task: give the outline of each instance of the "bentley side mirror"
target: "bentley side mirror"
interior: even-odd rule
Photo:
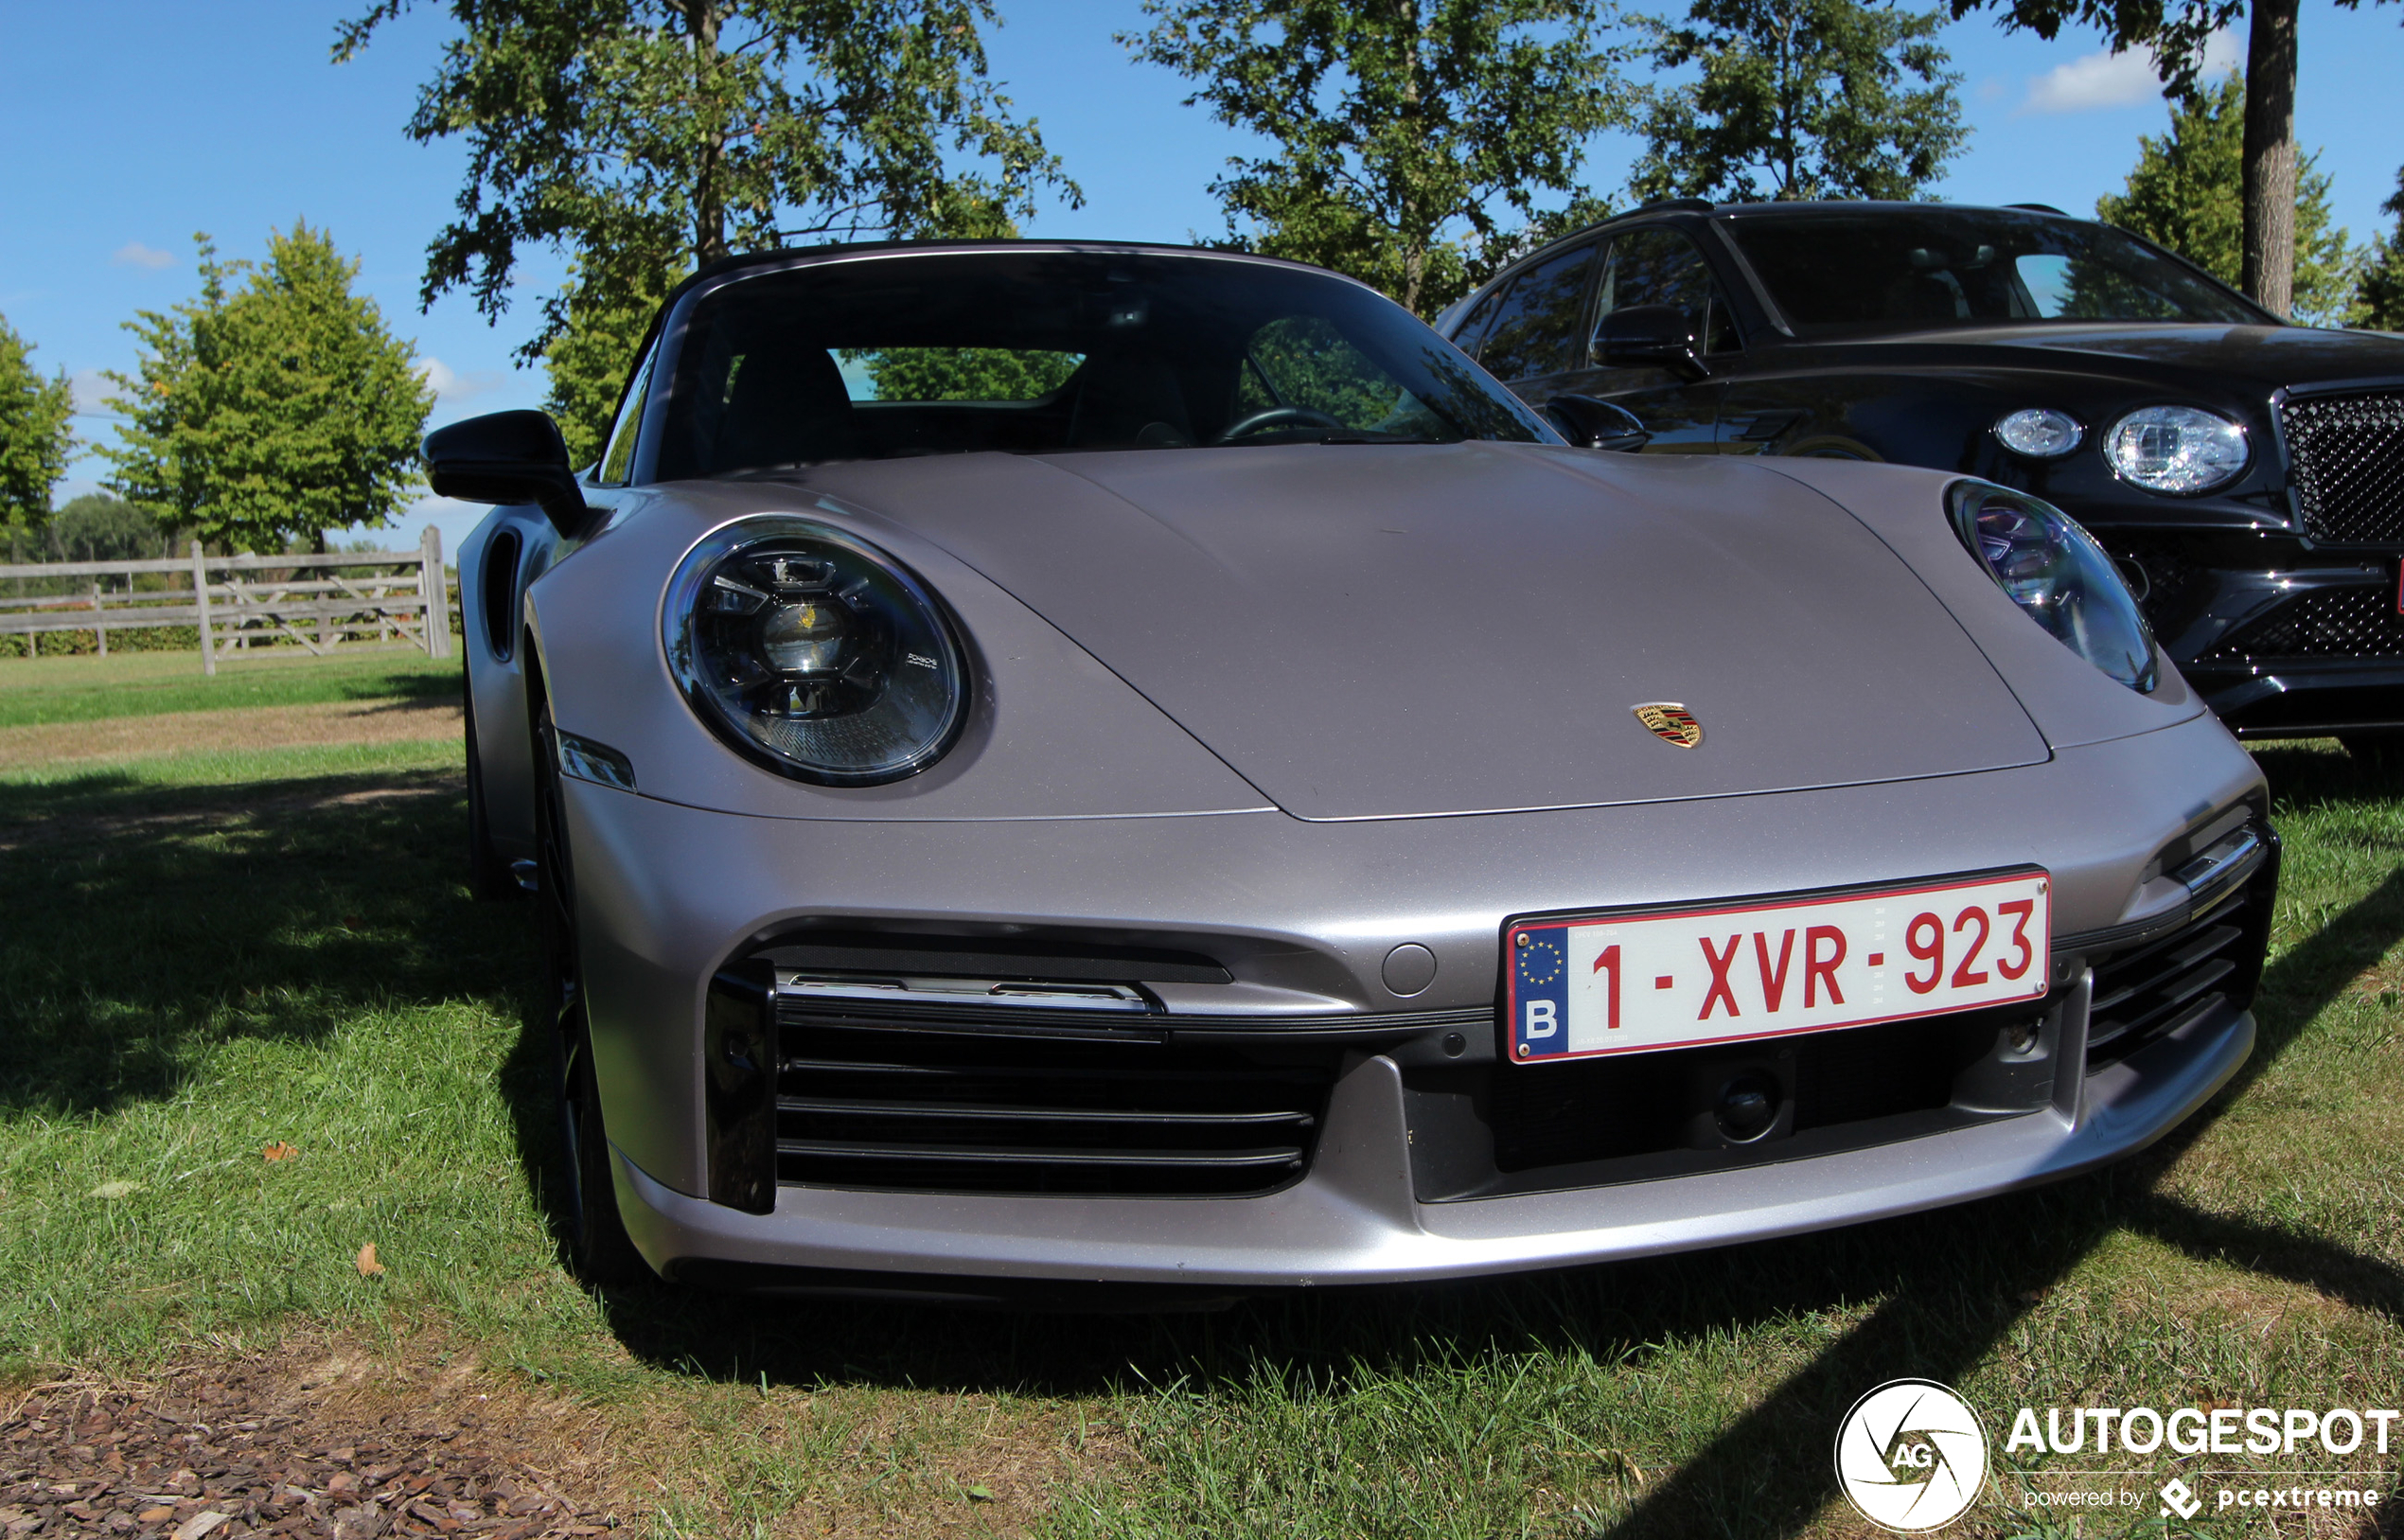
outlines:
[[[1564,394],[1550,398],[1542,411],[1575,447],[1603,451],[1633,452],[1642,450],[1652,436],[1639,418],[1622,407],[1583,395]]]
[[[1681,305],[1646,305],[1619,308],[1604,315],[1598,335],[1599,350],[1606,365],[1652,365],[1668,367],[1689,380],[1705,378],[1708,372],[1701,358],[1694,312]]]
[[[423,448],[431,487],[438,494],[468,502],[490,504],[536,503],[562,535],[574,536],[584,524],[589,514],[558,428],[547,414],[533,410],[513,410],[471,417],[437,430],[426,437]]]

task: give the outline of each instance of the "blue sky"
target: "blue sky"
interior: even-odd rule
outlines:
[[[510,363],[557,264],[539,259],[521,270],[528,295],[495,327],[456,292],[420,314],[416,297],[425,244],[452,210],[465,161],[457,142],[415,145],[401,128],[451,28],[442,9],[422,2],[351,64],[329,63],[335,24],[366,3],[333,6],[292,0],[88,0],[73,7],[0,0],[0,314],[37,348],[37,365],[70,371],[94,401],[99,369],[131,369],[135,345],[120,325],[138,309],[166,309],[194,292],[191,235],[207,230],[227,257],[256,257],[268,231],[302,218],[329,229],[397,330],[412,338],[443,395],[433,421],[540,401],[541,378]],[[1222,227],[1205,185],[1244,143],[1181,102],[1180,80],[1130,61],[1112,36],[1142,26],[1139,0],[999,0],[1006,26],[989,41],[995,73],[1086,189],[1086,206],[1043,210],[1029,234],[1175,240]],[[1968,203],[2041,201],[2083,214],[2127,174],[2141,134],[2162,132],[2167,116],[2142,59],[2109,59],[2094,34],[2009,35],[1978,14],[1945,29],[1973,134],[1938,192]],[[2341,9],[2331,0],[2304,0],[2299,135],[2334,178],[2338,216],[2360,238],[2394,223],[2377,210],[2404,163],[2404,116],[2394,109],[2394,82],[2404,75],[2404,6]],[[388,539],[404,543],[431,518],[452,546],[480,512],[428,499]],[[1600,191],[1617,187],[1635,145],[1608,134],[1593,144],[1587,178]],[[58,497],[90,489],[103,467],[83,455]],[[105,438],[109,422],[94,414],[77,419],[86,439]]]

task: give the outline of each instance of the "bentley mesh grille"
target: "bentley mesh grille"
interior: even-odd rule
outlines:
[[[2271,890],[2265,876],[2257,876],[2224,901],[2169,936],[2108,956],[2095,963],[2088,1043],[2088,1067],[2091,1071],[2117,1061],[2203,1014],[2249,1006],[2260,971],[2267,936]]]
[[[1280,1188],[1303,1175],[1315,1147],[1334,1077],[1334,1051],[1295,1050],[1266,1059],[1231,1048],[1171,1046],[1161,1035],[1099,1030],[1079,1037],[984,1030],[951,1022],[913,1027],[829,1020],[786,1003],[779,1006],[781,1065],[777,1103],[777,1165],[781,1182],[894,1190],[1089,1195],[1244,1195]]]
[[[2333,543],[2404,542],[2404,393],[2386,393],[2304,397],[2282,404],[2281,424],[2292,467],[2292,480],[2306,532],[2316,540]]]
[[[2252,659],[2326,657],[2377,659],[2404,657],[2404,615],[2398,612],[2395,593],[2385,586],[2364,587],[2320,590],[2300,594],[2263,618],[2240,628],[2199,660],[2207,663],[2236,662]]]

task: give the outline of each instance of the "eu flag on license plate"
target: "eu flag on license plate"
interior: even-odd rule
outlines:
[[[1525,1061],[1567,1052],[1567,927],[1562,926],[1514,928],[1508,938],[1513,965],[1511,1036],[1512,1057]]]

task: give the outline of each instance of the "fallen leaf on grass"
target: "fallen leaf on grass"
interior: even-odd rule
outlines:
[[[281,1141],[277,1141],[263,1147],[262,1152],[263,1159],[270,1162],[283,1161],[298,1154],[297,1148]]]
[[[981,1484],[968,1486],[964,1489],[966,1496],[973,1501],[994,1501],[994,1496],[989,1487]]]
[[[142,1190],[142,1184],[134,1181],[120,1179],[101,1183],[91,1191],[88,1196],[108,1200],[119,1199]]]
[[[356,1262],[357,1270],[362,1278],[369,1278],[383,1274],[387,1270],[377,1258],[377,1247],[371,1242],[362,1246],[357,1255]]]

